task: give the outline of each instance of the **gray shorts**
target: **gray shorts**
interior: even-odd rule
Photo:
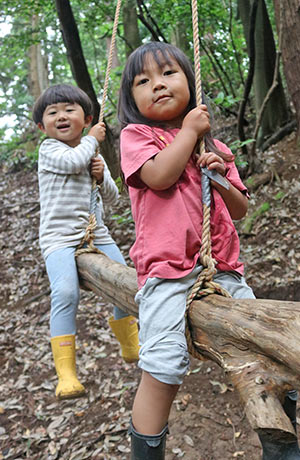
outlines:
[[[135,300],[139,308],[140,340],[141,348],[139,354],[139,367],[152,375],[155,379],[168,384],[181,384],[189,368],[189,355],[185,335],[185,316],[187,296],[202,269],[198,264],[191,273],[180,279],[171,279],[149,278],[136,295]],[[255,298],[252,290],[246,283],[245,278],[235,272],[219,272],[213,277],[215,281],[223,287],[235,298],[246,299]]]

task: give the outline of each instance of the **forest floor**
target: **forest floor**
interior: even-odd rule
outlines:
[[[39,202],[36,170],[11,170],[2,166],[0,173],[0,212],[1,218],[0,241],[0,377],[0,459],[60,460],[125,460],[129,458],[129,440],[127,429],[133,399],[141,373],[136,364],[125,364],[120,357],[117,343],[108,328],[107,322],[113,307],[89,292],[82,292],[78,316],[77,361],[78,373],[87,390],[86,396],[76,400],[57,401],[54,395],[56,380],[49,341],[49,286],[38,244]],[[295,146],[295,136],[291,135],[262,154],[263,162],[262,172],[272,171],[269,180],[254,190],[253,181],[248,217],[238,224],[241,241],[241,255],[245,263],[247,279],[258,297],[300,300],[300,243],[299,232],[300,202],[300,153]],[[261,459],[261,450],[257,435],[251,429],[235,392],[218,366],[210,361],[202,362],[192,359],[190,372],[180,390],[171,411],[166,460],[227,460],[235,458],[257,460]],[[133,225],[125,219],[129,208],[128,199],[125,194],[113,213],[122,217],[118,219],[111,214],[107,222],[117,243],[126,256],[134,238]]]

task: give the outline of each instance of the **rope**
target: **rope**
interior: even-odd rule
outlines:
[[[104,254],[94,246],[93,241],[95,237],[94,232],[97,226],[97,220],[95,212],[96,211],[98,194],[98,187],[97,182],[95,176],[92,179],[92,186],[90,204],[90,211],[89,222],[85,232],[85,234],[76,251],[75,256],[77,256],[85,252],[94,252]],[[111,70],[117,32],[119,17],[121,6],[122,0],[117,0],[117,4],[115,12],[114,22],[111,42],[108,59],[105,78],[103,90],[102,100],[99,118],[98,122],[103,122],[105,105],[107,98],[107,94],[109,83],[109,79]],[[95,153],[94,158],[99,154],[99,147]]]
[[[202,174],[201,182],[202,188],[203,213],[202,238],[200,252],[200,261],[203,268],[196,281],[187,299],[186,318],[186,325],[185,329],[186,337],[189,353],[194,357],[203,361],[204,357],[193,340],[192,335],[188,312],[191,304],[196,298],[200,298],[214,293],[222,295],[226,297],[231,297],[227,291],[219,285],[213,281],[213,277],[216,273],[216,262],[212,257],[210,226],[210,206],[211,202],[210,187],[210,179],[204,174]],[[196,102],[198,107],[202,102],[202,90],[201,77],[200,52],[197,0],[192,0],[192,15],[193,31],[194,53],[195,78],[196,88]],[[199,144],[200,155],[205,152],[205,145],[203,137]]]

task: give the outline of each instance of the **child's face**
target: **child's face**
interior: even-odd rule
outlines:
[[[145,117],[151,120],[165,122],[171,127],[181,126],[182,119],[190,100],[190,93],[187,79],[185,74],[177,62],[170,55],[170,64],[166,63],[161,67],[157,64],[152,54],[146,55],[144,68],[142,73],[135,76],[132,88],[132,93],[139,112]]]
[[[43,116],[43,123],[39,123],[38,126],[48,137],[56,139],[72,147],[77,146],[80,142],[83,129],[89,125],[91,121],[92,116],[85,117],[83,109],[79,104],[76,103],[60,102],[46,107]]]

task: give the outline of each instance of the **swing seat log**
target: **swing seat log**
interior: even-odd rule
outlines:
[[[281,407],[287,390],[294,389],[300,390],[300,302],[253,299],[235,299],[213,294],[192,302],[189,311],[189,318],[194,342],[204,358],[214,361],[225,371],[234,388],[238,393],[250,425],[258,434],[267,433],[275,440],[295,441],[296,437],[292,424]],[[136,273],[134,269],[120,264],[101,254],[83,253],[77,257],[77,265],[82,288],[91,291],[138,318],[138,309],[133,299],[137,291]]]

